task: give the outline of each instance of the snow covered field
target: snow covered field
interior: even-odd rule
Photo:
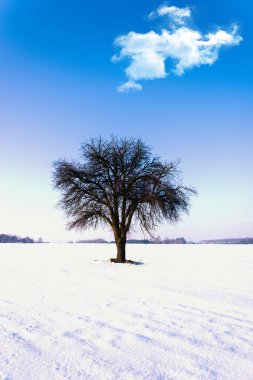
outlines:
[[[173,379],[177,380],[200,379],[253,380],[253,246],[185,245],[128,245],[126,258],[141,261],[143,265],[118,264],[108,263],[108,259],[115,256],[115,245],[38,244],[34,245],[15,245],[1,244],[0,249],[0,380],[61,380],[65,379],[128,380],[148,379],[153,380]]]

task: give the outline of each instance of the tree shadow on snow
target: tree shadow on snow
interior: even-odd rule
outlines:
[[[125,262],[120,262],[116,260],[118,259],[112,258],[108,261],[112,263],[123,264],[139,265],[143,265],[145,264],[141,261],[125,260]]]

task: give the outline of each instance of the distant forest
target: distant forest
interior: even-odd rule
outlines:
[[[18,236],[14,235],[0,234],[0,243],[35,243],[35,241],[29,237],[22,238]]]
[[[228,238],[226,239],[221,239],[209,240],[205,240],[201,241],[201,243],[206,244],[253,244],[253,238]]]
[[[168,238],[162,239],[159,237],[152,240],[146,239],[129,239],[127,240],[127,244],[185,244],[187,243],[185,239],[182,237],[174,239],[170,239]],[[92,240],[79,240],[75,242],[78,243],[109,243],[115,243],[115,241],[109,241],[102,239],[94,239]]]
[[[221,239],[205,240],[198,242],[186,241],[185,237],[181,237],[173,239],[168,238],[162,239],[158,236],[157,238],[149,240],[150,239],[129,239],[127,240],[127,244],[253,244],[253,238],[233,238]],[[68,243],[82,243],[86,244],[91,243],[116,243],[113,241],[108,241],[104,239],[98,238],[99,239],[85,240],[79,240],[75,242],[72,241]]]
[[[173,239],[168,238],[162,239],[159,237],[152,239],[131,239],[127,240],[127,244],[197,244],[194,242],[187,242],[185,238],[181,237]],[[36,241],[28,236],[23,238],[16,235],[0,234],[0,243],[43,243],[43,239],[41,237]],[[226,239],[222,239],[204,240],[197,243],[202,244],[253,244],[253,238],[228,238]],[[74,241],[70,241],[67,243],[93,244],[92,243],[96,244],[100,244],[102,243],[106,244],[115,243],[114,241],[108,241],[101,238],[95,239],[90,239]]]

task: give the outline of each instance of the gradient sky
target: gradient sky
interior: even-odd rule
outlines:
[[[184,237],[195,241],[203,239],[253,236],[252,168],[253,164],[253,77],[252,72],[253,50],[253,3],[249,0],[242,2],[224,0],[220,2],[194,0],[169,2],[138,0],[109,0],[63,1],[0,0],[0,126],[1,130],[0,161],[0,233],[8,233],[54,241],[66,241],[71,239],[100,237],[111,238],[109,230],[87,231],[82,234],[66,231],[64,213],[55,208],[59,195],[52,187],[52,162],[62,157],[79,159],[80,142],[101,135],[105,137],[112,135],[140,137],[153,148],[154,153],[159,155],[165,160],[180,160],[185,184],[196,187],[199,194],[192,202],[191,213],[175,226],[164,225],[156,230],[161,237]],[[212,65],[203,65],[188,70],[181,76],[170,74],[166,78],[142,81],[143,91],[118,94],[117,89],[126,79],[124,71],[129,63],[124,60],[114,64],[110,58],[121,50],[114,43],[116,38],[132,31],[144,34],[152,30],[159,33],[164,26],[164,19],[151,19],[148,15],[164,4],[181,8],[189,6],[192,12],[191,27],[205,34],[214,33],[219,29],[229,31],[234,23],[239,27],[238,34],[244,39],[238,45],[220,48],[218,60]],[[131,237],[142,237],[136,228]]]

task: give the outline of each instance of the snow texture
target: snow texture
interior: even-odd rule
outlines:
[[[127,258],[140,261],[143,265],[113,264],[107,260],[115,255],[115,245],[48,244],[15,245],[1,244],[0,249],[0,380],[74,380],[78,379],[93,380],[164,380],[215,380],[253,380],[253,246],[211,245],[131,245],[127,247]]]

